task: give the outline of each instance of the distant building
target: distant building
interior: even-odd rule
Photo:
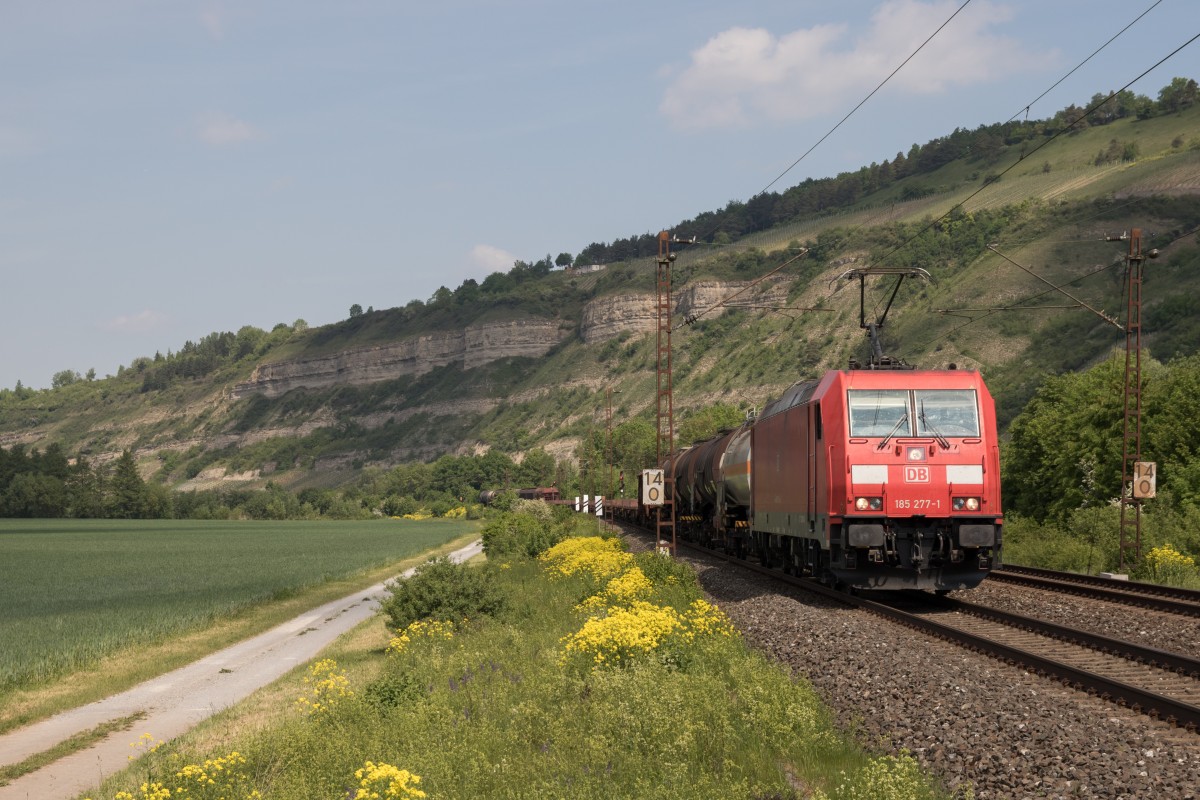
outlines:
[[[567,267],[564,271],[570,274],[578,275],[583,274],[587,274],[602,271],[606,269],[608,265],[602,264],[592,264],[588,265]]]

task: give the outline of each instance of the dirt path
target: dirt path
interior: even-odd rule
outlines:
[[[99,784],[103,778],[129,766],[130,742],[147,732],[156,740],[168,741],[188,731],[200,721],[236,703],[301,664],[309,661],[339,636],[373,615],[385,590],[382,582],[348,597],[324,605],[264,633],[109,698],[58,715],[47,720],[0,736],[0,765],[16,764],[73,736],[108,721],[143,712],[148,716],[136,724],[135,732],[120,731],[98,743],[0,787],[0,799],[68,800]],[[450,554],[453,561],[465,561],[482,550],[479,541]]]

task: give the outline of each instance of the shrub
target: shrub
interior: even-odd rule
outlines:
[[[555,517],[553,509],[548,503],[540,500],[532,500],[518,499],[514,504],[512,510],[515,513],[527,515],[542,522],[547,523],[554,521]]]
[[[563,540],[566,536],[561,526],[553,524],[548,520],[542,520],[528,513],[505,512],[488,521],[483,527],[481,533],[484,550],[490,559],[512,555],[536,558]],[[536,504],[545,507],[544,502]]]
[[[478,615],[492,616],[506,607],[505,597],[499,588],[492,568],[488,566],[474,567],[453,563],[446,558],[439,558],[430,561],[418,568],[411,577],[390,583],[386,587],[390,594],[381,605],[395,630],[402,630],[418,619],[433,619],[454,622]]]
[[[415,514],[419,509],[419,503],[413,498],[408,496],[396,495],[388,495],[384,500],[382,504],[382,510],[386,515],[396,517],[402,517],[407,514]]]
[[[363,698],[368,704],[381,711],[403,707],[425,696],[426,692],[418,678],[409,672],[397,671],[390,671],[368,684],[363,691]]]
[[[684,562],[678,560],[653,550],[649,550],[634,554],[634,561],[644,574],[655,587],[676,586],[686,589],[695,589],[699,586],[695,571]]]

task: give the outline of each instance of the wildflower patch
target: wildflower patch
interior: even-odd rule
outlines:
[[[414,640],[425,639],[448,640],[453,638],[455,627],[453,623],[440,620],[427,619],[413,621],[391,639],[385,652],[390,655],[396,655],[405,651]]]
[[[319,716],[330,712],[342,700],[353,696],[346,674],[340,671],[337,662],[332,659],[323,659],[311,666],[305,680],[307,691],[297,699],[297,706],[304,712],[311,716]]]
[[[590,537],[576,537],[562,541],[539,556],[539,560],[552,577],[570,577],[582,574],[598,582],[607,580],[624,572],[633,562],[633,557],[622,550],[620,540],[614,538]]]
[[[366,761],[364,767],[355,772],[355,777],[359,782],[359,786],[355,793],[351,796],[351,800],[404,800],[426,797],[426,793],[416,787],[421,781],[421,777],[389,764]]]
[[[578,605],[576,610],[594,612],[610,607],[629,606],[635,601],[649,597],[653,591],[653,585],[640,568],[635,566],[628,569],[608,582],[600,593],[591,596]]]
[[[653,652],[672,634],[682,628],[683,624],[679,614],[673,608],[659,606],[643,601],[636,601],[628,608],[617,607],[609,609],[606,615],[590,617],[580,630],[564,638],[564,651],[560,662],[566,664],[581,656],[584,663],[595,667],[622,666]]]
[[[1161,546],[1151,549],[1145,558],[1146,565],[1149,572],[1150,579],[1155,582],[1170,585],[1182,585],[1197,574],[1195,559],[1176,550],[1169,542]]]

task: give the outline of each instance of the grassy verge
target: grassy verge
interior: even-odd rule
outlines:
[[[539,561],[515,556],[470,569],[487,574],[459,584],[504,603],[492,612],[441,624],[433,612],[391,633],[378,618],[342,638],[312,667],[302,668],[169,745],[157,748],[124,772],[107,780],[93,798],[167,796],[153,792],[169,789],[171,798],[384,798],[427,797],[694,798],[941,798],[910,757],[873,757],[837,733],[811,687],[745,646],[719,611],[703,602],[693,574],[686,567],[652,554],[629,556],[586,537],[561,542]],[[422,603],[440,603],[455,583],[442,573],[437,592],[415,591],[395,611],[406,615]],[[215,783],[193,782],[201,772]]]
[[[56,713],[107,697],[267,630],[315,607],[374,585],[426,560],[430,555],[449,553],[477,537],[472,531],[428,551],[295,590],[286,597],[245,607],[228,616],[220,617],[184,633],[154,642],[137,644],[113,652],[85,667],[58,675],[52,680],[16,688],[0,694],[0,733],[49,717]],[[84,594],[75,601],[87,602]]]

